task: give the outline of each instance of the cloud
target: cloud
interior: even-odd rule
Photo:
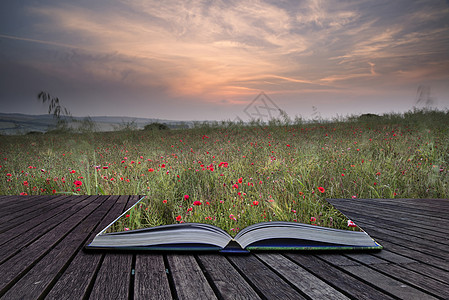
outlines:
[[[43,74],[64,79],[70,84],[88,85],[90,89],[114,86],[129,90],[137,90],[142,94],[164,93],[167,98],[179,99],[183,97],[226,104],[220,100],[226,99],[230,105],[263,91],[285,95],[355,91],[372,93],[397,84],[406,84],[407,80],[414,83],[425,77],[441,81],[449,78],[446,71],[449,50],[449,8],[443,1],[428,2],[401,0],[391,2],[386,0],[372,1],[309,0],[299,1],[246,0],[238,1],[180,1],[114,0],[79,3],[71,1],[47,2],[31,2],[26,10],[29,27],[22,31],[0,32],[0,40],[21,41],[35,45],[30,58],[10,50],[9,56]]]

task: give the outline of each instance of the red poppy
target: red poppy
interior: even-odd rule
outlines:
[[[176,218],[176,221],[180,221],[182,217],[180,216],[182,215],[178,215]]]
[[[311,217],[310,221],[313,222],[317,221],[316,220],[316,218],[315,217]]]
[[[259,203],[259,201],[253,201],[253,205],[257,206]]]
[[[193,204],[195,206],[200,206],[202,203],[199,201],[194,201]]]
[[[76,180],[72,183],[74,183],[74,185],[78,187],[82,185],[82,182],[78,180]]]
[[[189,199],[189,195],[184,195],[184,200],[188,200]]]
[[[149,168],[148,171],[149,172],[153,172],[155,170],[153,168]]]
[[[353,221],[349,220],[348,221],[348,227],[357,227],[357,226]]]
[[[318,187],[318,190],[322,193],[326,192],[324,191],[326,190],[322,187]]]

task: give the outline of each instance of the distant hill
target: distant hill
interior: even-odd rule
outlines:
[[[42,115],[31,115],[16,113],[0,113],[0,134],[6,135],[17,134],[25,134],[31,132],[45,132],[51,129],[56,125],[56,121],[53,116],[48,114]],[[139,118],[120,116],[95,116],[89,118],[96,124],[96,131],[109,131],[118,130],[127,126],[131,126],[137,129],[143,129],[144,126],[151,123],[159,123],[166,124],[169,128],[192,127],[194,122],[188,121],[184,121],[168,120],[152,118]],[[76,127],[80,124],[76,122],[70,122],[70,127]],[[82,121],[85,117],[74,117],[75,120]]]

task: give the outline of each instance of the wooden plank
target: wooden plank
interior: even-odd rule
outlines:
[[[309,297],[313,299],[323,299],[332,295],[332,299],[349,299],[349,298],[308,271],[280,254],[272,254],[257,254],[256,256],[263,261],[279,274]]]
[[[67,209],[74,206],[80,209],[89,203],[88,201],[77,201],[77,204],[72,202],[76,200],[72,197],[66,197],[66,199],[61,206],[60,206],[48,211],[44,214],[15,228],[9,230],[0,234],[0,240],[5,242],[1,243],[2,251],[0,254],[0,262],[2,262],[16,253],[22,248],[26,246],[43,235],[75,213],[74,211]]]
[[[163,256],[159,254],[136,254],[134,299],[137,300],[145,300],[149,299],[156,300],[161,299],[159,300],[171,299],[171,294],[170,287],[164,262]]]
[[[239,270],[256,291],[268,299],[306,299],[306,298],[270,269],[253,255],[243,256],[230,256],[229,259]]]
[[[442,252],[449,252],[449,245],[445,245],[442,241],[438,241],[434,239],[426,237],[418,237],[411,232],[406,232],[400,233],[392,231],[381,229],[376,228],[376,226],[371,224],[363,223],[363,227],[373,236],[378,236],[382,238],[388,238],[388,240],[399,244],[405,244],[413,246],[414,249],[426,252],[433,255],[440,256]]]
[[[107,210],[111,207],[113,203],[109,202],[103,196],[103,203],[95,210],[84,218],[79,224],[39,261],[22,277],[18,281],[5,295],[6,298],[13,298],[22,299],[26,297],[36,299],[44,294],[53,284],[60,272],[62,272],[71,260],[76,252],[80,250],[89,232],[96,226]]]
[[[331,199],[329,202],[338,209],[340,206],[342,210],[351,213],[373,214],[378,217],[398,221],[398,222],[405,221],[412,222],[416,225],[423,226],[425,229],[431,223],[434,231],[438,231],[444,233],[449,233],[449,229],[446,225],[449,220],[447,214],[444,214],[440,217],[435,217],[440,211],[435,210],[427,215],[422,215],[422,210],[416,209],[408,209],[404,207],[397,206],[396,210],[385,208],[386,205],[381,203],[377,204],[366,204],[373,201],[367,201],[366,203],[362,203],[359,201],[350,202],[349,200],[341,201]],[[385,218],[385,216],[390,216],[389,218]]]
[[[40,206],[47,203],[48,204],[49,197],[53,198],[57,196],[35,195],[31,196],[25,195],[27,196],[16,196],[15,201],[11,202],[2,205],[2,209],[8,216],[12,214],[24,214],[23,212],[27,213],[27,212],[31,211],[33,207]],[[23,204],[26,203],[26,205]],[[61,195],[64,196],[66,195]]]
[[[331,286],[354,299],[395,299],[385,291],[380,291],[368,283],[361,281],[357,278],[345,272],[340,268],[335,267],[318,258],[322,255],[314,255],[298,253],[289,253],[285,255],[297,263]]]
[[[443,219],[447,219],[447,215],[443,212],[449,208],[449,199],[440,199],[437,203],[432,200],[420,199],[413,201],[409,200],[409,201],[402,202],[398,199],[327,199],[332,204],[339,205],[343,205],[347,208],[350,208],[351,206],[364,207],[370,210],[382,209],[389,212],[388,215],[401,214],[416,214],[416,216],[427,218]]]
[[[427,225],[418,225],[411,220],[406,221],[404,220],[397,221],[386,217],[380,218],[368,213],[363,213],[351,212],[351,217],[358,224],[368,224],[373,225],[378,230],[387,230],[390,232],[394,232],[405,235],[415,236],[419,237],[424,240],[430,240],[434,242],[438,242],[444,245],[449,241],[448,234],[438,231],[436,231],[434,226],[430,223]],[[382,224],[382,226],[377,226],[378,224]]]
[[[368,199],[368,201],[372,201],[374,203],[384,203],[391,206],[392,208],[394,204],[396,210],[400,208],[408,210],[418,210],[423,213],[428,212],[431,214],[434,212],[441,213],[440,216],[444,216],[443,212],[449,209],[449,203],[448,199],[424,199],[420,198],[416,199],[395,198],[393,199]],[[366,202],[365,199],[359,199],[359,202],[364,203]]]
[[[34,264],[38,261],[63,238],[88,215],[99,206],[104,199],[98,197],[86,206],[67,219],[62,223],[52,229],[31,244],[24,248],[18,253],[0,265],[0,272],[3,276],[0,277],[0,293],[2,293],[25,273]],[[87,199],[83,201],[89,201]]]
[[[8,230],[13,229],[20,226],[24,223],[34,218],[46,213],[47,211],[59,206],[68,197],[64,195],[59,197],[52,197],[46,200],[49,200],[47,201],[40,199],[40,204],[29,208],[28,204],[24,205],[27,207],[24,209],[18,210],[16,214],[10,214],[2,218],[3,223],[1,226],[0,232],[4,232]],[[88,196],[84,196],[85,199]]]
[[[377,238],[382,245],[387,249],[401,255],[415,260],[424,263],[429,264],[437,268],[444,270],[449,270],[449,262],[446,258],[446,256],[442,256],[441,253],[437,256],[430,255],[427,253],[415,250],[413,245],[406,245],[408,244],[402,245],[398,244]]]
[[[99,270],[101,262],[104,258],[104,254],[100,253],[87,253],[82,250],[80,250],[46,297],[48,299],[83,299],[89,294],[93,284],[97,270]],[[124,211],[129,202],[134,203],[136,202],[135,197],[130,197],[128,202],[127,196],[109,196],[107,201],[111,203],[112,207],[105,215],[99,224],[90,234],[88,241],[91,241],[96,234],[108,225],[118,216]]]
[[[30,195],[23,196],[19,195],[16,195],[12,196],[3,196],[6,197],[0,200],[0,201],[5,212],[9,212],[9,210],[17,210],[22,209],[24,208],[23,203],[24,200],[28,205],[32,206],[40,203],[39,199],[45,199],[49,196],[42,196],[36,195],[28,196]]]
[[[449,285],[446,283],[435,279],[434,276],[426,276],[419,272],[419,268],[427,266],[422,263],[414,263],[415,270],[411,270],[399,265],[392,263],[383,263],[382,265],[376,264],[370,264],[370,267],[381,273],[385,275],[396,279],[410,285],[414,287],[425,291],[433,296],[443,298],[449,295]],[[366,264],[365,259],[360,255],[347,255],[347,256],[364,264]]]
[[[417,272],[425,276],[431,277],[435,279],[445,283],[449,282],[449,269],[441,269],[428,264],[429,263],[422,263],[416,260],[408,258],[399,254],[386,250],[382,250],[381,252],[371,254],[373,255],[387,261],[391,263],[397,264],[409,270]]]
[[[167,258],[169,265],[169,273],[173,280],[176,290],[176,294],[179,299],[217,299],[213,289],[209,284],[207,280],[193,255],[168,254]]]
[[[131,265],[132,261],[132,255],[108,253],[105,257],[98,274],[90,298],[93,299],[128,299],[129,295],[130,281],[132,269]]]
[[[336,266],[340,267],[354,276],[401,299],[414,299],[418,300],[425,299],[438,299],[428,294],[423,292],[412,285],[411,285],[379,272],[373,268],[368,267],[341,255],[322,255],[320,258]],[[382,267],[386,268],[388,264],[383,263]]]
[[[75,200],[74,196],[71,198],[67,196],[61,196],[62,202],[58,205],[54,205],[54,207],[51,207],[43,213],[35,217],[31,217],[25,214],[17,217],[21,219],[22,223],[8,230],[3,230],[0,234],[0,246],[16,236],[20,235],[28,231],[29,229],[58,214],[74,204],[71,202]],[[26,205],[25,203],[21,205]]]
[[[381,251],[370,254],[371,255],[378,257],[387,261],[399,264],[411,264],[416,262],[416,260],[412,259],[385,249]]]
[[[229,262],[224,256],[215,254],[202,254],[198,256],[201,267],[213,283],[217,289],[221,299],[231,299],[229,300],[238,299],[261,299],[258,295],[238,272]]]
[[[412,232],[410,233],[396,234],[395,232],[381,229],[379,229],[378,222],[374,223],[366,223],[360,218],[355,217],[356,223],[375,239],[385,247],[381,241],[387,241],[396,244],[412,248],[419,251],[435,256],[441,256],[441,252],[447,252],[447,246],[443,244],[432,239],[425,239],[425,236],[421,239],[415,237]]]
[[[95,299],[128,299],[134,291],[130,289],[130,285],[132,270],[132,262],[133,256],[129,254],[106,253],[103,260],[100,268],[95,280],[90,298]],[[133,201],[129,201],[125,207],[125,210],[135,203],[134,199]]]

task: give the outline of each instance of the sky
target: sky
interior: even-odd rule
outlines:
[[[333,0],[259,1],[253,0],[215,1],[83,0],[76,1],[60,0],[5,0],[0,2],[0,113],[47,114],[48,106],[37,100],[39,91],[47,91],[75,116],[124,116],[182,120],[226,120],[273,117],[269,112],[280,108],[292,118],[332,118],[364,113],[406,112],[416,106],[428,105],[442,109],[449,108],[449,0]]]

